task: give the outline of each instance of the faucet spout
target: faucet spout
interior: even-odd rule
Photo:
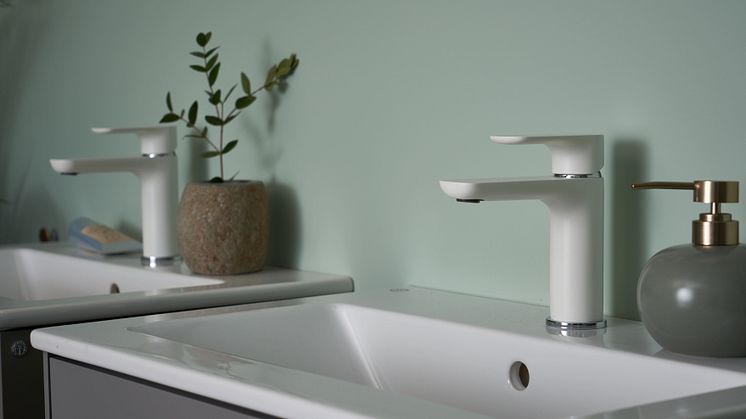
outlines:
[[[448,195],[460,201],[470,202],[475,201],[509,201],[518,200],[547,199],[559,193],[558,189],[566,187],[571,184],[566,182],[566,178],[550,176],[542,177],[493,178],[483,179],[445,180],[440,181],[441,189]]]
[[[116,130],[108,129],[94,131],[101,133],[135,132],[141,136],[141,150],[143,155],[139,157],[88,159],[50,159],[50,164],[55,171],[62,174],[73,174],[119,172],[130,172],[137,176],[140,185],[143,246],[143,264],[151,267],[172,263],[178,254],[176,239],[175,215],[177,210],[178,194],[177,158],[173,150],[175,146],[175,129],[171,127],[154,127],[152,128],[120,129]]]
[[[50,159],[50,163],[53,169],[61,174],[101,173],[114,172],[131,172],[137,175],[152,168],[153,162],[149,159],[141,157],[134,157],[130,158],[91,159]]]

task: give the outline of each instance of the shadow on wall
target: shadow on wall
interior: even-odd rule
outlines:
[[[17,232],[10,231],[12,227],[11,223],[22,209],[20,207],[22,198],[27,202],[33,202],[22,196],[29,172],[23,173],[22,177],[10,177],[11,159],[19,167],[28,167],[33,155],[34,143],[24,147],[22,154],[15,150],[14,143],[20,141],[16,128],[18,117],[17,110],[26,89],[29,85],[29,79],[41,41],[45,36],[46,24],[43,20],[43,14],[35,12],[42,6],[41,1],[30,0],[19,4],[9,1],[3,1],[0,5],[0,58],[0,94],[0,167],[0,196],[5,202],[0,204],[0,241],[11,240]],[[34,202],[35,206],[42,206],[43,202]]]
[[[56,231],[58,239],[64,240],[66,236],[67,224],[62,216],[62,212],[45,188],[37,187],[35,188],[24,188],[25,192],[23,199],[23,203],[19,205],[13,204],[13,211],[8,223],[9,239],[7,243],[23,242],[30,243],[41,239],[42,235],[41,230],[46,229],[49,233]],[[0,240],[1,243],[7,240]]]
[[[266,184],[268,194],[269,210],[269,231],[268,264],[289,268],[297,268],[300,254],[301,215],[297,195],[294,189],[287,185],[276,182],[276,167],[282,155],[282,148],[274,134],[277,121],[276,116],[282,100],[282,95],[293,82],[293,76],[287,81],[283,81],[263,98],[266,132],[247,118],[243,118],[243,128],[246,132],[249,139],[254,142],[260,160],[261,168],[270,175],[270,179]],[[269,41],[264,41],[260,68],[269,69],[275,61],[274,54]]]
[[[300,209],[295,191],[291,188],[271,180],[267,186],[269,206],[269,229],[268,264],[276,266],[291,268],[297,268],[300,248],[300,236],[301,226]]]
[[[647,258],[645,247],[640,244],[647,242],[647,226],[641,216],[644,204],[645,195],[634,192],[631,188],[631,183],[647,180],[647,147],[641,139],[620,138],[614,141],[612,148],[613,169],[611,191],[611,202],[609,215],[612,221],[610,238],[611,250],[611,292],[613,316],[639,320],[639,315],[636,298],[636,291],[638,278]]]
[[[187,182],[199,182],[209,180],[209,164],[215,162],[215,159],[209,159],[201,157],[202,153],[208,151],[208,146],[205,141],[189,138],[183,138],[180,140],[188,142],[184,157],[179,156],[179,158],[184,158],[188,161],[187,174]],[[184,187],[187,185],[181,185]]]
[[[266,115],[266,131],[267,135],[265,135],[261,128],[252,123],[249,119],[243,118],[243,129],[247,131],[248,138],[254,142],[260,156],[261,167],[274,177],[276,166],[280,159],[282,154],[282,148],[273,135],[275,131],[276,123],[276,115],[281,103],[282,96],[293,82],[293,77],[291,76],[288,81],[284,80],[272,90],[264,92],[266,95],[261,102],[264,106],[264,111]],[[264,68],[268,69],[275,63],[273,50],[269,42],[265,40],[263,48],[260,68]]]

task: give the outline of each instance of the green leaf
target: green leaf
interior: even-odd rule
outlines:
[[[217,63],[209,72],[208,77],[208,81],[210,86],[213,86],[217,79],[219,73],[220,67],[220,63]]]
[[[238,140],[236,139],[235,139],[226,144],[221,153],[222,154],[226,154],[232,150],[233,149],[234,149],[237,144]]]
[[[282,60],[278,66],[275,76],[279,78],[283,78],[287,77],[292,74],[295,69],[299,64],[299,60],[295,54],[291,54],[290,56]]]
[[[219,56],[220,55],[216,54],[206,63],[205,68],[208,71],[213,68],[217,61]]]
[[[209,50],[204,54],[204,58],[207,58],[215,52],[219,47],[215,47]]]
[[[162,123],[169,123],[177,121],[180,119],[179,115],[178,115],[174,113],[166,113],[159,122]]]
[[[203,138],[207,138],[208,127],[204,127],[202,131],[201,135]]]
[[[216,176],[209,180],[209,183],[222,183],[224,182],[222,178],[218,176]]]
[[[229,90],[228,92],[223,99],[224,102],[228,100],[228,99],[231,95],[234,90],[237,86],[235,83]]]
[[[221,101],[221,91],[219,88],[215,93],[210,96],[209,101],[210,103],[214,105],[218,105]]]
[[[172,102],[171,99],[170,92],[167,93],[166,101],[167,107],[169,111],[173,112]]]
[[[268,70],[267,75],[265,81],[265,86],[269,85],[268,90],[270,90],[272,84],[276,77],[277,69],[277,67],[278,66],[274,65]]]
[[[204,139],[204,136],[197,134],[187,134],[183,136],[185,137],[184,138],[200,139]]]
[[[194,71],[201,72],[207,72],[207,70],[205,67],[198,65],[190,65],[190,68],[194,70]]]
[[[196,42],[199,46],[204,47],[209,41],[209,35],[212,35],[208,32],[207,34],[199,32],[196,38]]]
[[[223,122],[219,117],[211,115],[206,115],[205,118],[206,122],[210,124],[215,126],[219,126],[223,125]]]
[[[241,82],[242,88],[245,94],[247,95],[251,95],[251,85],[249,77],[245,74],[246,73],[241,72]]]
[[[194,101],[189,110],[188,115],[189,126],[193,126],[196,123],[198,111],[198,102]]]
[[[278,65],[276,73],[277,77],[285,77],[289,74],[292,69],[292,62],[290,58],[284,58]]]
[[[245,96],[238,98],[235,102],[235,106],[237,109],[241,109],[245,108],[249,106],[256,100],[256,96]]]
[[[212,32],[208,32],[205,34],[206,40],[206,45],[211,40]]]
[[[198,51],[192,51],[194,52],[190,52],[190,54],[196,57],[201,58],[205,58],[206,56],[206,54],[202,52]]]
[[[206,158],[211,158],[219,156],[222,153],[212,150],[214,151],[208,151],[201,153],[201,157]]]

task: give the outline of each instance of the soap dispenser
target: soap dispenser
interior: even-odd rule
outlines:
[[[638,285],[637,296],[642,321],[653,338],[666,350],[688,355],[719,357],[737,357],[746,356],[746,246],[739,244],[738,221],[732,219],[731,214],[721,212],[721,203],[738,203],[738,182],[698,180],[693,182],[653,182],[632,184],[632,189],[676,189],[693,190],[693,201],[710,204],[710,211],[700,214],[698,219],[692,222],[692,243],[669,247],[659,252],[652,257],[642,271]]]

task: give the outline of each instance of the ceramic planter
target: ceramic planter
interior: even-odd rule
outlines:
[[[188,267],[195,273],[217,275],[239,274],[263,270],[267,252],[268,232],[268,208],[266,191],[263,183],[256,181],[231,181],[222,183],[197,182],[188,184],[182,195],[177,220],[177,237],[182,256]]]

